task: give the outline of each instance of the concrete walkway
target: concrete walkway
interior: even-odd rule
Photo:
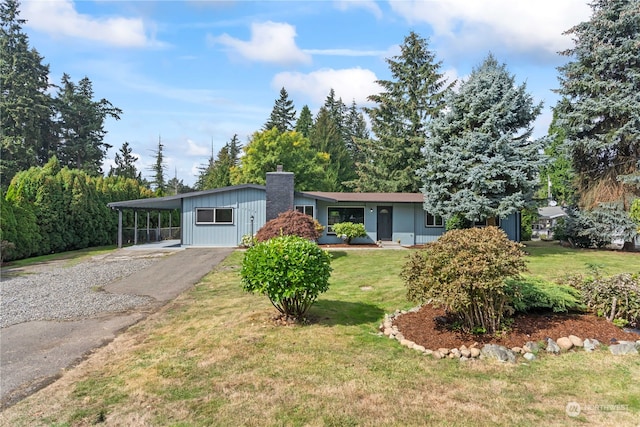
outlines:
[[[146,305],[125,313],[105,313],[99,316],[73,321],[37,321],[18,324],[0,330],[0,409],[11,405],[56,380],[63,370],[78,363],[93,350],[110,342],[121,332],[144,318],[198,282],[218,264],[233,252],[233,248],[171,248],[161,247],[157,248],[141,245],[133,248],[119,249],[108,255],[126,259],[128,253],[135,250],[138,257],[141,250],[149,251],[150,255],[159,251],[169,252],[159,262],[146,269],[104,286],[106,292],[150,296],[156,301],[150,306]]]

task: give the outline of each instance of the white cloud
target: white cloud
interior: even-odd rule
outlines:
[[[477,49],[479,45],[490,46],[496,41],[517,52],[540,50],[554,54],[571,46],[571,38],[561,34],[576,24],[589,18],[591,11],[586,0],[539,0],[535,2],[507,0],[431,0],[427,2],[419,0],[389,1],[392,10],[412,24],[424,22],[432,26],[435,37],[449,38],[459,46],[466,46],[471,49]],[[463,32],[465,37],[459,38]]]
[[[230,48],[242,57],[253,61],[266,62],[287,65],[298,63],[311,63],[311,57],[295,45],[296,30],[294,26],[284,23],[278,23],[269,21],[261,23],[253,23],[251,26],[251,38],[248,42],[233,37],[225,33],[220,36],[208,36],[208,41],[213,44],[220,44]]]
[[[303,52],[313,55],[338,56],[354,57],[373,56],[384,56],[388,51],[376,50],[365,50],[343,49],[304,49]]]
[[[345,11],[351,9],[364,9],[374,15],[378,19],[382,18],[383,15],[381,10],[376,2],[371,0],[337,0],[333,2],[335,6],[338,10]]]
[[[190,139],[187,139],[186,142],[187,142],[187,146],[186,155],[190,156],[194,156],[205,157],[209,155],[210,155],[210,148],[209,148],[205,146],[200,146],[198,145]]]
[[[147,37],[145,24],[141,19],[117,17],[105,18],[95,18],[88,15],[78,13],[72,0],[57,0],[55,1],[26,1],[21,6],[22,10],[21,17],[27,20],[27,26],[54,36],[60,36],[84,39],[120,47],[135,47],[160,46],[161,44]]]
[[[353,99],[361,106],[368,103],[367,96],[381,92],[381,87],[374,81],[378,80],[374,72],[368,69],[353,68],[340,70],[328,69],[322,69],[307,74],[296,72],[282,72],[275,75],[272,81],[272,87],[277,90],[284,86],[290,94],[297,93],[308,97],[317,104],[322,104],[329,92],[333,88],[337,97],[342,99],[345,104],[349,105]]]

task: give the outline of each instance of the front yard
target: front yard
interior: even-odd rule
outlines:
[[[0,426],[77,425],[100,423],[107,425],[199,426],[264,426],[277,425],[345,426],[469,425],[637,425],[640,418],[640,356],[612,357],[607,350],[589,354],[582,351],[555,356],[543,356],[529,364],[507,365],[489,361],[460,362],[456,360],[436,360],[400,346],[398,342],[379,335],[377,329],[385,313],[410,307],[399,273],[408,251],[375,249],[333,252],[331,287],[310,310],[311,324],[303,326],[277,326],[270,320],[276,313],[266,297],[242,292],[238,273],[243,254],[238,250],[192,290],[179,297],[160,312],[128,330],[55,383],[3,412],[0,418]],[[552,279],[571,272],[588,272],[585,263],[599,264],[607,275],[622,272],[640,272],[640,254],[572,250],[540,243],[529,246],[531,275]],[[566,415],[569,402],[577,402],[582,410],[575,418]]]

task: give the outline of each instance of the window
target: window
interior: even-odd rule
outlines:
[[[196,224],[233,224],[233,208],[196,208]]]
[[[480,228],[488,226],[494,226],[498,227],[500,226],[500,222],[498,217],[492,217],[482,220],[473,222],[475,227],[480,227]]]
[[[333,232],[331,225],[345,222],[360,223],[364,224],[364,208],[360,207],[328,207],[328,228],[327,233],[332,234]]]
[[[313,218],[314,218],[314,206],[312,205],[296,205],[295,208],[296,211],[303,213]]]
[[[442,227],[444,226],[444,222],[442,217],[437,215],[433,215],[427,212],[425,212],[425,227]]]

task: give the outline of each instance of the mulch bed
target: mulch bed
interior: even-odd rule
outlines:
[[[498,336],[485,334],[481,335],[469,334],[451,330],[451,319],[447,318],[444,309],[436,308],[431,305],[423,305],[418,312],[410,312],[397,317],[393,322],[406,339],[410,340],[429,349],[435,350],[439,348],[458,348],[464,345],[468,347],[474,344],[481,346],[488,343],[502,345],[508,348],[521,347],[528,341],[538,342],[550,338],[556,340],[561,337],[575,335],[583,339],[596,339],[606,345],[625,340],[632,341],[640,340],[640,334],[625,331],[602,318],[587,314],[570,314],[548,313],[520,314],[514,316],[512,324],[507,333]]]

